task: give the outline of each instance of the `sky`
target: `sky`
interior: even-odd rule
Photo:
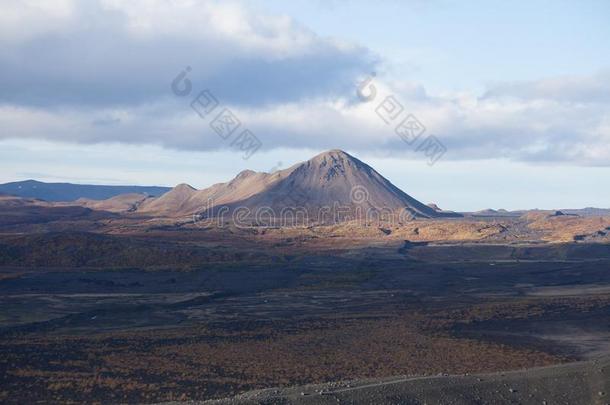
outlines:
[[[411,1],[309,0],[218,0],[152,1],[83,0],[23,1],[0,1],[0,183],[29,179],[95,184],[175,185],[184,182],[200,188],[229,180],[242,170],[271,171],[288,167],[327,149],[340,148],[366,162],[414,198],[451,210],[610,207],[610,3],[606,1],[481,1],[415,0]],[[226,129],[217,121],[228,116],[239,126]]]

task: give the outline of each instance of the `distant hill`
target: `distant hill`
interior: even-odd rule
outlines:
[[[309,213],[308,218],[318,220],[323,207],[338,211],[345,209],[352,218],[372,212],[387,212],[394,213],[403,210],[418,218],[457,217],[462,216],[456,213],[437,210],[423,204],[396,187],[365,163],[340,150],[332,150],[320,154],[307,161],[273,173],[265,173],[248,170],[242,172],[229,182],[217,184],[202,190],[197,190],[185,184],[181,184],[160,198],[146,200],[138,207],[137,212],[155,215],[172,217],[186,216],[201,212],[208,214],[205,209],[211,202],[217,207],[224,206],[230,211],[246,208],[249,213],[260,212],[272,212],[276,215],[290,208],[301,208]]]
[[[610,209],[606,208],[598,208],[588,207],[581,209],[570,209],[548,210],[535,209],[527,210],[508,211],[503,209],[496,210],[492,209],[486,209],[480,211],[464,213],[468,216],[477,217],[513,217],[528,216],[532,217],[559,216],[564,215],[573,216],[575,215],[585,217],[604,217],[610,216]]]
[[[145,186],[118,186],[96,185],[88,185],[65,183],[46,183],[33,180],[27,180],[25,181],[8,183],[0,185],[0,194],[5,194],[28,198],[32,198],[55,202],[62,201],[74,201],[82,198],[93,200],[105,200],[123,194],[145,194],[151,196],[158,197],[172,189],[167,187]]]
[[[600,208],[589,207],[581,209],[561,209],[562,212],[566,214],[571,214],[583,216],[587,217],[590,216],[610,216],[610,209],[606,208]]]
[[[495,209],[488,208],[488,209],[483,210],[470,213],[468,214],[475,217],[518,217],[524,213],[521,211],[508,211],[504,209],[495,210]]]
[[[105,200],[96,200],[81,198],[73,202],[65,202],[64,205],[74,205],[74,204],[94,210],[120,213],[121,212],[131,212],[136,210],[138,206],[148,199],[155,198],[145,194],[122,194]]]

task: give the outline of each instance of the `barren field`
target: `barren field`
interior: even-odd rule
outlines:
[[[418,404],[422,403],[443,404],[448,403],[460,405],[485,404],[607,404],[610,385],[610,357],[597,360],[506,372],[466,375],[412,377],[414,376],[396,376],[392,378],[372,379],[303,386],[286,389],[272,389],[253,391],[229,399],[205,401],[204,404],[291,404],[382,403],[395,403]]]
[[[565,245],[518,247],[483,245],[414,245],[391,243],[362,249],[348,249],[329,254],[294,254],[275,260],[267,255],[249,264],[231,260],[182,269],[163,268],[31,267],[4,267],[1,272],[0,399],[5,403],[24,403],[42,400],[61,402],[154,402],[224,398],[257,389],[396,376],[427,376],[481,373],[553,365],[609,354],[610,294],[610,265],[606,245]],[[596,253],[583,260],[586,251]]]

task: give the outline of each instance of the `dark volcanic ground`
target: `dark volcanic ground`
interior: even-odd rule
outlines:
[[[374,248],[332,256],[296,256],[278,263],[241,264],[211,264],[188,270],[13,267],[0,270],[0,400],[5,403],[52,402],[151,402],[221,398],[255,389],[403,375],[416,376],[486,372],[541,366],[600,356],[610,353],[610,260],[591,257],[587,260],[489,260],[488,246],[469,247],[470,255],[451,262],[432,245],[412,249]]]
[[[397,376],[390,378],[338,382],[281,389],[272,389],[252,391],[232,398],[200,402],[210,405],[237,404],[309,404],[313,405],[336,404],[449,404],[461,405],[482,404],[496,405],[511,404],[537,405],[542,404],[608,404],[610,387],[610,357],[606,357],[600,359],[524,370],[473,375],[431,376],[418,377],[408,376]]]

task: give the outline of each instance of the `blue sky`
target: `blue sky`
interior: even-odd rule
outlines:
[[[412,196],[448,209],[475,210],[489,207],[511,209],[610,206],[610,175],[610,3],[603,1],[458,2],[454,1],[284,1],[274,0],[154,2],[104,0],[35,2],[8,0],[0,8],[0,182],[34,178],[44,181],[69,181],[81,183],[174,185],[185,181],[199,188],[230,179],[243,168],[267,171],[292,165],[326,149],[341,148],[364,160]],[[219,108],[228,108],[262,141],[262,148],[246,160],[188,106],[193,97],[206,88],[219,100]],[[434,134],[448,150],[433,166],[376,114],[376,106],[388,96],[394,96],[407,114],[413,114],[427,129],[423,137]],[[193,92],[184,98],[173,94],[169,83],[188,65]],[[372,81],[379,94],[374,101],[366,103],[356,97],[356,88],[372,71],[378,75]]]
[[[420,81],[433,91],[484,89],[485,85],[493,82],[534,80],[563,75],[589,75],[599,69],[610,66],[610,52],[607,52],[610,38],[610,4],[606,1],[466,1],[371,1],[323,2],[297,0],[289,2],[275,1],[258,2],[275,11],[286,11],[283,4],[290,3],[290,14],[297,16],[307,25],[323,35],[342,37],[364,45],[377,52],[390,63],[387,70],[396,76]]]
[[[606,1],[453,1],[431,0],[402,1],[384,0],[372,2],[363,0],[331,1],[296,0],[288,2],[279,0],[263,0],[251,2],[271,12],[290,14],[321,35],[345,38],[363,45],[377,52],[388,62],[387,71],[401,78],[411,78],[425,83],[426,87],[437,91],[482,89],[489,83],[505,81],[536,80],[548,77],[568,75],[588,75],[599,69],[610,66],[610,53],[607,48],[610,37],[610,4]]]

